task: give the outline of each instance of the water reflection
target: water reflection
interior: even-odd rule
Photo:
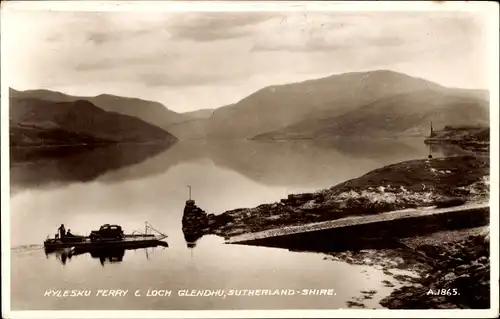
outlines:
[[[331,241],[331,237],[323,240],[315,236],[314,240],[302,240],[302,237],[292,238],[293,239],[288,238],[284,240],[280,238],[276,238],[269,240],[261,240],[250,243],[242,243],[241,245],[257,246],[261,247],[280,248],[295,252],[333,253],[338,253],[348,251],[360,251],[369,249],[372,250],[395,249],[405,247],[398,240],[392,239],[380,239],[354,238],[335,241]]]
[[[123,262],[126,250],[133,250],[135,249],[115,248],[108,248],[89,250],[74,250],[69,248],[67,249],[62,249],[51,251],[46,251],[45,253],[47,258],[54,256],[56,260],[60,261],[64,265],[74,257],[82,255],[90,255],[92,259],[98,259],[101,265],[104,266],[108,264],[120,263]],[[143,248],[147,259],[149,259],[147,248]]]
[[[66,265],[67,261],[71,259],[71,255],[69,247],[68,249],[64,249],[52,251],[45,251],[45,255],[48,260],[50,256],[54,256],[56,260],[60,261],[63,265]]]
[[[202,235],[198,233],[192,234],[187,233],[183,230],[184,237],[186,244],[187,247],[190,248],[195,248],[198,240],[203,237]]]
[[[10,148],[10,169],[11,189],[13,193],[21,189],[32,188],[50,184],[59,186],[73,182],[87,182],[95,179],[105,173],[139,163],[169,149],[173,144],[121,144],[94,146],[61,147],[43,148]]]
[[[93,251],[89,252],[92,258],[100,259],[99,260],[100,262],[103,267],[106,262],[111,263],[118,263],[123,261],[123,258],[125,254],[125,249],[105,249],[107,250],[103,250]]]
[[[177,143],[171,148],[137,165],[127,167],[118,171],[108,173],[98,178],[99,182],[108,183],[138,179],[161,174],[180,164],[207,161],[218,167],[233,171],[263,185],[308,188],[315,187],[319,185],[332,186],[336,183],[361,175],[373,169],[390,164],[407,160],[424,159],[428,157],[428,147],[424,143],[422,138],[408,139],[329,139],[310,141],[306,140],[267,142],[245,141],[184,141]],[[461,154],[459,149],[441,148],[436,148],[432,151],[434,157],[457,155]]]
[[[291,141],[269,142],[241,141],[184,141],[173,144],[123,144],[107,146],[50,148],[46,149],[11,148],[11,189],[14,194],[18,190],[42,186],[59,186],[74,182],[85,182],[97,180],[103,183],[112,183],[140,179],[161,174],[173,167],[183,163],[209,160],[217,166],[234,171],[262,184],[273,186],[292,186],[306,188],[320,184],[332,185],[368,171],[388,164],[411,159],[426,158],[430,148],[424,144],[422,139],[329,139],[313,141]],[[457,155],[467,152],[457,147],[441,145],[430,145],[433,157]]]

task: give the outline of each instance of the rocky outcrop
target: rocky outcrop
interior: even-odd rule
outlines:
[[[185,206],[182,221],[182,228],[186,241],[194,242],[204,235],[211,234],[221,234],[221,229],[232,225],[229,223],[233,220],[231,216],[225,215],[220,215],[208,214],[196,205],[194,200],[187,200]]]
[[[187,241],[195,241],[201,237],[208,232],[207,225],[208,227],[208,218],[206,212],[196,206],[194,200],[187,200],[186,203],[182,220],[182,230],[185,236]]]
[[[490,271],[489,232],[474,236],[469,236],[467,239],[441,245],[420,245],[415,250],[427,255],[430,269],[418,280],[414,284],[397,289],[389,296],[383,299],[380,304],[385,307],[392,309],[449,309],[456,308],[479,309],[486,309],[490,307]]]

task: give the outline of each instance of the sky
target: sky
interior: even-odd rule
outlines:
[[[233,103],[266,86],[296,82],[347,72],[388,69],[427,79],[446,86],[469,88],[487,88],[486,41],[485,25],[481,14],[469,12],[408,12],[330,11],[176,12],[29,11],[9,10],[7,26],[2,32],[7,47],[1,50],[7,66],[9,86],[19,90],[34,89],[49,89],[80,96],[91,96],[104,93],[141,98],[160,102],[170,109],[179,112],[218,107]]]

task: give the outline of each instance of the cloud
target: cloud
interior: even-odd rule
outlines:
[[[253,33],[251,26],[261,23],[280,15],[265,12],[251,13],[253,14],[238,12],[223,12],[219,13],[187,13],[173,23],[168,26],[168,30],[171,34],[173,39],[188,40],[204,42],[205,41],[214,41],[222,39],[228,39],[246,36]]]
[[[441,36],[445,38],[457,36],[452,33],[463,32],[463,38],[471,38],[480,34],[477,29],[477,23],[470,14],[454,12],[454,16],[447,12],[423,12],[419,13],[383,12],[373,12],[361,14],[351,13],[344,14],[332,13],[328,14],[322,13],[311,13],[306,16],[293,15],[288,17],[281,22],[279,26],[266,25],[267,32],[263,32],[261,37],[257,38],[253,47],[253,51],[315,52],[324,51],[333,51],[345,49],[362,49],[366,47],[378,47],[382,49],[406,45],[413,46],[425,42],[436,41],[436,36]]]
[[[367,39],[363,41],[352,41],[330,40],[324,37],[312,37],[306,39],[302,42],[288,43],[271,42],[263,43],[257,43],[252,47],[252,51],[274,51],[297,52],[332,52],[338,50],[346,50],[357,49],[362,50],[367,47],[374,46],[381,48],[388,47],[396,47],[404,45],[406,42],[404,38],[393,36],[380,37],[375,39]]]

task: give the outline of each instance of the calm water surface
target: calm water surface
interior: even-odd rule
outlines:
[[[217,214],[230,209],[255,206],[281,199],[292,193],[315,191],[361,175],[380,166],[405,160],[428,157],[429,148],[419,139],[404,140],[350,140],[279,142],[179,142],[168,148],[151,145],[126,145],[79,150],[67,150],[34,155],[31,149],[12,153],[11,174],[11,234],[12,252],[11,303],[13,309],[207,309],[345,308],[348,301],[360,295],[360,291],[377,290],[375,297],[364,301],[366,308],[379,308],[378,301],[392,291],[380,283],[389,277],[376,268],[325,260],[323,253],[293,252],[283,249],[230,245],[224,245],[220,238],[213,236],[201,238],[193,249],[188,247],[181,229],[182,210],[189,193],[186,185],[191,185],[196,204],[208,212]],[[83,235],[105,223],[121,224],[126,232],[144,228],[145,220],[167,234],[170,247],[126,251],[119,262],[102,261],[87,254],[73,257],[64,261],[58,254],[46,255],[40,245],[48,235],[53,236],[61,222],[74,233]],[[336,296],[208,297],[191,297],[177,296],[178,291],[184,289],[288,289],[322,289],[335,289]],[[47,289],[81,289],[93,291],[90,297],[44,297]],[[125,297],[95,297],[97,289],[119,289],[130,290]],[[148,289],[167,289],[172,291],[171,297],[144,297]],[[444,150],[434,150],[434,157],[443,155]],[[142,297],[133,296],[137,289],[141,289]]]

